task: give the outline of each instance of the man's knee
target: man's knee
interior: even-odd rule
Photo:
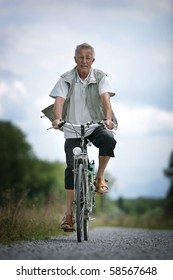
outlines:
[[[101,156],[105,156],[114,157],[114,150],[117,142],[116,141],[114,137],[111,132],[111,134],[104,135],[100,143],[99,151],[99,155]]]
[[[117,142],[116,141],[112,133],[113,132],[108,132],[107,134],[103,135],[102,140],[102,144],[110,147],[113,149],[115,148]]]

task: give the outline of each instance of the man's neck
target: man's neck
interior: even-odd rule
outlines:
[[[78,71],[79,77],[83,80],[85,80],[87,77],[89,73],[84,71],[85,72],[81,72],[79,73]]]
[[[85,71],[81,71],[79,72],[78,70],[78,74],[81,79],[84,80],[87,78],[90,73],[91,69],[88,73],[88,70],[87,72]]]

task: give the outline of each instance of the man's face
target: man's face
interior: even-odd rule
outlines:
[[[81,49],[77,54],[76,58],[75,56],[75,61],[77,65],[77,67],[79,74],[85,74],[87,76],[90,71],[92,63],[93,63],[95,59],[92,57],[92,53],[91,49]]]

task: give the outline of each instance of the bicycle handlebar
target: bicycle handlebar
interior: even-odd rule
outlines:
[[[97,128],[99,125],[108,130],[112,131],[112,133],[116,135],[116,133],[112,130],[117,129],[116,125],[111,129],[107,128],[106,124],[106,120],[102,120],[98,122],[88,121],[87,123],[83,124],[74,124],[68,121],[66,121],[62,120],[58,125],[58,129],[61,131],[62,131],[62,127],[65,126],[69,128],[73,129],[76,134],[77,135],[82,136],[80,135],[85,135],[89,129],[93,128]],[[78,133],[80,132],[76,130],[80,128],[81,129],[81,133]],[[48,130],[54,128],[53,126],[47,129]],[[84,130],[87,129],[87,131]],[[82,131],[83,128],[83,133]]]
[[[65,125],[69,127],[73,127],[74,129],[76,128],[80,128],[81,126],[81,124],[73,124],[70,122],[62,120],[58,125],[59,128],[61,128]],[[93,126],[96,125],[101,125],[105,127],[106,127],[105,120],[104,120],[97,122],[89,121],[86,123],[82,125],[86,128],[88,128],[93,125]],[[53,126],[47,129],[48,130],[54,128]]]

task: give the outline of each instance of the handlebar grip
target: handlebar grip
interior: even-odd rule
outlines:
[[[65,124],[65,121],[63,119],[58,125],[59,129],[60,128]]]

